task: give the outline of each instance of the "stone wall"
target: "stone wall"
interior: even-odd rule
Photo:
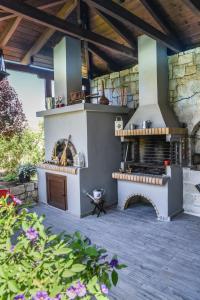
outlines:
[[[37,182],[30,182],[28,183],[22,184],[14,186],[15,187],[10,187],[10,193],[12,194],[21,200],[25,201],[29,201],[29,200],[37,202],[38,200],[38,186]]]
[[[180,122],[188,124],[189,134],[191,134],[194,127],[200,120],[200,47],[180,53],[169,57],[169,102],[172,106]],[[91,93],[99,93],[101,96],[102,90],[102,80],[104,81],[105,89],[105,96],[109,99],[111,104],[116,105],[120,105],[121,97],[121,89],[124,88],[127,102],[129,107],[137,107],[139,100],[139,84],[138,67],[137,65],[132,68],[109,74],[96,78],[91,81]],[[93,97],[92,103],[97,103],[98,99]]]
[[[91,93],[94,94],[99,93],[100,96],[102,93],[102,81],[104,82],[105,90],[105,95],[109,100],[111,105],[120,105],[122,101],[123,96],[122,95],[123,89],[124,91],[126,104],[130,107],[134,108],[137,107],[139,99],[139,80],[138,67],[137,65],[129,69],[123,70],[119,72],[116,72],[102,76],[91,81]],[[98,98],[93,98],[91,103],[98,103]]]
[[[200,47],[194,49],[179,53],[169,57],[169,103],[174,110],[180,122],[187,125],[189,134],[188,149],[188,156],[189,160],[188,165],[190,167],[192,163],[192,151],[200,153]],[[138,71],[138,65],[134,67],[120,72],[117,72],[94,79],[91,83],[91,93],[102,93],[102,80],[104,81],[105,87],[105,96],[109,99],[111,104],[116,105],[120,105],[121,98],[120,95],[120,89],[124,86],[128,106],[136,108],[139,102]],[[200,216],[200,194],[195,187],[195,184],[200,183],[200,171],[190,170],[190,168],[184,168],[184,208],[186,212],[198,215]],[[92,100],[96,103],[97,99]]]

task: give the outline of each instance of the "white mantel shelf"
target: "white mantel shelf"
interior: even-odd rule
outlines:
[[[62,166],[54,165],[46,163],[42,163],[37,165],[37,168],[41,169],[45,169],[51,171],[61,172],[70,174],[74,175],[77,175],[78,169],[77,167],[66,166]]]
[[[42,117],[61,114],[67,113],[71,113],[79,111],[90,111],[102,113],[106,113],[123,114],[128,114],[131,110],[130,108],[118,106],[108,105],[93,104],[87,103],[84,104],[83,103],[77,104],[76,104],[54,109],[46,110],[37,112],[36,115],[38,117]]]

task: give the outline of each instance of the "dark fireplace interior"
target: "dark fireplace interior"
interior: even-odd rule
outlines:
[[[57,141],[54,147],[52,155],[52,162],[54,162],[58,164],[69,166],[73,166],[74,162],[74,158],[76,154],[76,150],[73,144],[69,140],[65,139],[61,139]]]
[[[122,145],[122,161],[124,161],[126,170],[130,173],[141,173],[146,174],[161,175],[166,173],[166,166],[171,164],[175,165],[180,164],[180,142],[176,141],[170,142],[166,141],[166,136],[140,136],[136,137],[126,140]]]

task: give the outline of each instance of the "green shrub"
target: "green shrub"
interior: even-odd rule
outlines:
[[[0,169],[4,169],[7,173],[11,173],[16,172],[18,165],[23,164],[29,163],[34,165],[44,160],[44,146],[43,131],[42,126],[36,133],[30,129],[26,129],[21,135],[15,135],[8,139],[0,135]]]
[[[112,285],[116,285],[118,280],[118,275],[116,270],[125,267],[119,264],[116,256],[110,261],[106,261],[107,255],[105,250],[92,245],[89,239],[84,237],[77,232],[73,235],[67,235],[64,233],[57,235],[51,233],[50,229],[45,229],[43,223],[44,217],[38,217],[36,213],[29,212],[21,206],[21,201],[15,198],[10,199],[1,197],[0,200],[0,299],[4,300],[19,299],[39,299],[48,300],[81,299],[85,300],[94,299],[103,300],[108,299],[107,294]]]

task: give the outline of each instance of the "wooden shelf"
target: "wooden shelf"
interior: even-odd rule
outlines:
[[[187,128],[171,128],[165,127],[167,128],[153,128],[141,129],[125,130],[121,130],[115,131],[115,136],[122,136],[120,137],[128,136],[132,136],[149,135],[186,135],[187,133]]]

